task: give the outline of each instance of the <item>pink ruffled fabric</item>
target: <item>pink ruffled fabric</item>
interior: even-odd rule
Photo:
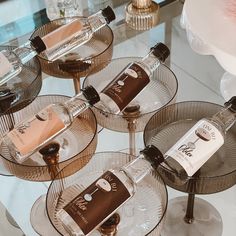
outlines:
[[[236,0],[222,0],[225,2],[226,6],[225,11],[227,16],[235,19],[236,22]]]

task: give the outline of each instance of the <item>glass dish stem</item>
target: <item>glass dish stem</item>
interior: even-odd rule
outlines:
[[[135,141],[136,143],[135,128],[135,124],[131,122],[130,121],[128,125],[129,133],[129,154],[135,156],[136,156],[136,145]]]
[[[186,214],[184,218],[184,221],[189,224],[192,224],[194,220],[194,215],[193,217],[194,210],[194,206],[195,194],[190,193],[189,192],[188,197],[187,205]]]
[[[81,89],[80,77],[76,76],[78,77],[73,77],[73,81],[75,93],[76,94],[80,93]]]

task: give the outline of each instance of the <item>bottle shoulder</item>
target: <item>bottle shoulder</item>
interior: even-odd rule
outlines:
[[[223,137],[225,136],[226,132],[226,131],[223,125],[218,121],[212,118],[203,118],[202,120],[206,122],[207,122],[213,126],[220,132]]]
[[[131,179],[124,171],[120,169],[121,170],[117,169],[108,170],[111,172],[121,181],[128,191],[131,196],[133,196],[135,191],[135,185]]]

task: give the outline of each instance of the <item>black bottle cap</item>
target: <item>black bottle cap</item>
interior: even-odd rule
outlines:
[[[43,41],[39,36],[37,36],[31,39],[30,40],[32,45],[35,49],[37,52],[38,53],[40,53],[44,51],[45,49],[46,51],[46,46]]]
[[[164,157],[160,150],[153,145],[149,145],[147,146],[141,151],[139,152],[144,155],[147,160],[151,162],[151,163],[155,169],[164,161]]]
[[[153,50],[153,54],[162,62],[166,62],[165,61],[168,57],[170,55],[170,51],[168,47],[164,44],[162,43],[158,43],[153,47],[150,49]]]
[[[109,6],[108,6],[102,10],[102,15],[105,17],[108,24],[112,21],[115,20],[116,17],[114,12],[112,8]]]
[[[236,96],[233,96],[229,101],[225,102],[224,106],[225,105],[226,106],[230,106],[230,108],[229,108],[231,111],[236,113]]]
[[[88,101],[91,106],[92,106],[98,102],[100,101],[100,97],[96,90],[93,86],[89,86],[85,87],[83,90],[82,88],[82,92],[84,96]]]
[[[52,142],[50,143],[39,150],[39,153],[44,156],[50,156],[55,155],[59,152],[60,146],[60,144],[56,142]]]

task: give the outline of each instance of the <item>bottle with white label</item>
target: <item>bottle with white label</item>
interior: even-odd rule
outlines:
[[[150,53],[139,62],[134,62],[125,69],[117,76],[98,94],[96,90],[91,86],[85,88],[82,93],[78,94],[63,104],[51,104],[29,119],[20,123],[11,131],[4,136],[2,140],[8,147],[13,158],[20,163],[24,162],[28,157],[62,132],[72,123],[74,118],[90,107],[94,105],[103,111],[108,112],[113,114],[117,114],[123,110],[139,93],[150,81],[150,77],[154,71],[160,64],[160,60],[164,60],[169,54],[168,48],[163,43],[159,43],[151,49]],[[81,105],[81,97],[85,101]]]
[[[74,197],[72,201],[67,204],[64,208],[57,212],[57,217],[61,222],[66,231],[71,235],[77,236],[88,235],[104,222],[111,216],[113,215],[115,211],[131,198],[136,193],[136,185],[149,173],[160,164],[160,160],[163,161],[163,156],[157,148],[153,146],[149,146],[143,150],[137,158],[119,169],[108,170],[88,187],[78,195]]]
[[[165,159],[165,163],[169,168],[173,170],[177,173],[179,177],[184,178],[187,176],[191,176],[217,151],[224,143],[225,134],[236,121],[236,95],[227,102],[225,104],[226,107],[221,110],[210,118],[204,118],[197,122],[183,137],[179,139],[177,143],[172,146],[164,155]]]
[[[24,64],[30,60],[37,55],[40,54],[45,58],[50,61],[54,61],[80,46],[84,44],[92,38],[93,33],[97,31],[115,19],[115,15],[111,7],[108,6],[104,9],[88,17],[85,22],[78,18],[71,18],[71,21],[69,23],[62,26],[42,37],[37,36],[24,44],[17,48],[12,51],[4,50],[0,52],[0,86],[5,83],[18,74],[19,74],[22,69],[22,64]]]

